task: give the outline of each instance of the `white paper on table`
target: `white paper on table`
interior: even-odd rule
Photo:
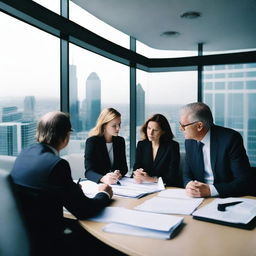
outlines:
[[[99,222],[108,222],[119,223],[138,227],[162,231],[168,231],[174,226],[178,223],[182,223],[183,219],[184,218],[175,216],[154,213],[144,212],[128,209],[121,207],[107,207],[101,211],[97,216],[87,219],[89,220]]]
[[[150,238],[166,239],[170,239],[175,231],[181,223],[182,221],[181,222],[177,222],[177,224],[172,227],[169,231],[163,231],[148,229],[143,228],[129,225],[117,223],[110,223],[103,227],[103,231],[113,233],[121,234],[138,236]]]
[[[191,197],[186,194],[186,190],[184,189],[168,189],[164,190],[160,192],[159,192],[157,196],[161,197],[170,198],[189,199],[193,199],[193,197]]]
[[[180,199],[172,198],[166,198],[157,196],[147,200],[141,204],[135,207],[134,209],[143,211],[159,213],[168,214],[180,214],[189,215],[202,203],[203,199],[201,198]]]
[[[120,185],[111,185],[113,190],[114,195],[116,195],[128,197],[138,198],[151,193],[158,192],[165,189],[162,178],[161,177],[159,178],[157,183],[149,182],[145,182],[141,184],[136,183],[134,179],[133,178],[123,177],[120,181]]]

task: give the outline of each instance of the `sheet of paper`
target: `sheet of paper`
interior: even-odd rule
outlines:
[[[189,195],[186,195],[185,189],[166,189],[166,190],[159,192],[158,195],[160,197],[172,198],[187,199],[192,199],[194,198],[187,196]]]
[[[147,200],[141,204],[134,208],[134,209],[143,211],[159,213],[168,214],[180,214],[189,215],[202,203],[203,199],[201,198],[178,199],[174,198],[167,198],[157,196]]]
[[[140,184],[136,183],[134,179],[133,178],[123,177],[120,181],[121,185],[111,185],[114,193],[116,195],[127,197],[139,198],[140,197],[150,193],[158,192],[165,189],[162,178],[161,177],[158,179],[158,183],[152,183],[147,182]]]
[[[120,207],[107,207],[96,216],[88,219],[92,221],[103,222],[108,222],[119,223],[143,228],[156,230],[163,231],[168,231],[174,226],[178,223],[182,222],[184,218],[175,216],[153,213],[132,210]]]
[[[168,231],[163,231],[148,229],[137,227],[129,225],[122,224],[116,223],[110,223],[103,227],[103,231],[113,233],[131,235],[145,237],[150,238],[165,239],[169,239],[171,238],[173,233],[177,227],[182,223],[180,222]]]
[[[98,190],[99,184],[98,184],[94,182],[89,180],[84,180],[86,181],[81,181],[80,184],[82,187],[82,189],[84,193],[87,197],[92,198],[100,191]]]
[[[216,199],[212,202],[205,206],[199,209],[193,213],[193,216],[195,216],[213,219],[223,221],[234,223],[241,223],[246,224],[250,222],[256,215],[256,200],[254,199],[240,198],[227,198],[223,199]],[[243,202],[236,205],[235,205],[227,207],[225,211],[219,211],[218,208],[218,204],[230,203],[231,202],[235,202],[237,201],[241,201]]]

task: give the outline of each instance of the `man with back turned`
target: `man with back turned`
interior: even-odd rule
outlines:
[[[59,157],[59,151],[67,146],[72,129],[68,114],[56,111],[48,113],[41,118],[38,124],[36,137],[37,143],[23,150],[17,158],[11,173],[12,178],[21,208],[28,226],[33,246],[33,255],[78,255],[79,251],[77,246],[85,241],[86,232],[82,233],[77,221],[71,222],[63,217],[63,206],[79,219],[83,219],[95,215],[101,210],[108,205],[113,194],[110,186],[104,184],[99,186],[99,191],[95,197],[91,199],[85,196],[79,185],[73,182],[69,163],[65,160]],[[85,248],[90,246],[90,242],[83,245],[82,253]]]

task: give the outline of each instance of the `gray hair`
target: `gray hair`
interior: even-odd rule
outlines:
[[[187,115],[190,122],[200,121],[204,123],[205,126],[208,130],[213,124],[213,118],[212,113],[208,105],[205,104],[201,102],[195,102],[186,105],[181,108],[181,113],[185,114]]]

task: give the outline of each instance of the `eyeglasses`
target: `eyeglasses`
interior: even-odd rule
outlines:
[[[180,127],[183,129],[181,130],[185,130],[186,127],[194,124],[200,121],[196,121],[186,124],[181,124],[179,121]]]

